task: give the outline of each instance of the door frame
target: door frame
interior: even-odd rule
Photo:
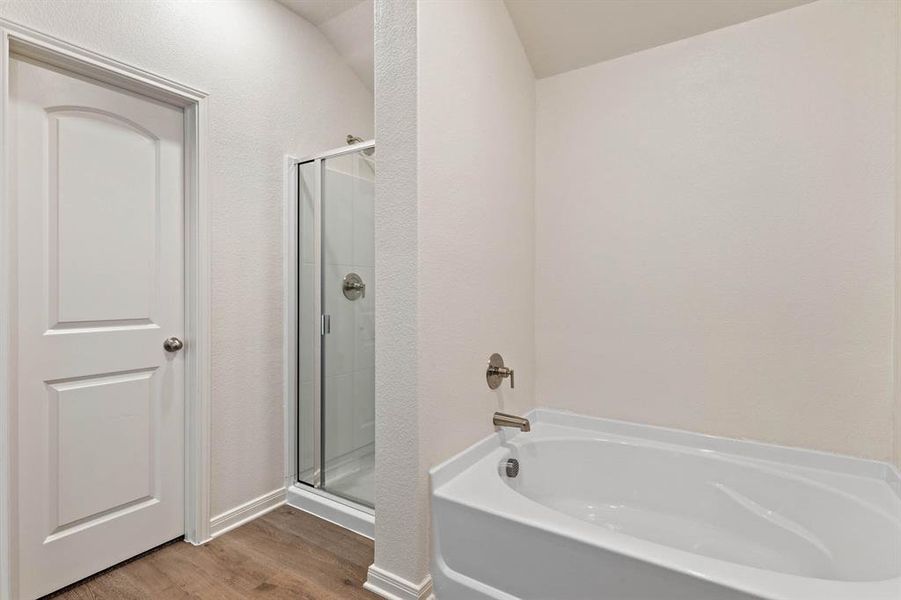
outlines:
[[[11,171],[9,68],[11,53],[35,59],[72,73],[181,107],[185,118],[184,162],[185,194],[185,395],[185,540],[197,545],[210,540],[210,342],[209,221],[206,176],[208,94],[125,64],[4,19],[0,19],[0,179],[0,600],[12,600],[17,597],[17,512],[15,487],[17,456],[16,432],[17,382],[16,307],[17,299],[14,207],[9,178]]]

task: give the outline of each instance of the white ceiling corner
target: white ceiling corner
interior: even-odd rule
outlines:
[[[311,23],[317,26],[362,2],[364,0],[276,0],[298,14]]]
[[[813,0],[504,0],[537,78],[546,77],[693,36],[807,3]]]
[[[543,78],[682,39],[805,4],[814,0],[504,0],[537,78]],[[319,28],[365,85],[372,91],[374,72],[373,0],[277,0]]]
[[[281,3],[311,23],[318,27],[368,89],[373,92],[374,84],[374,0],[277,0]]]
[[[370,91],[374,90],[374,0],[362,0],[358,4],[322,23],[319,27]]]

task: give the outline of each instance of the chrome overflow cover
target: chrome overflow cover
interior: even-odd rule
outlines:
[[[518,460],[514,458],[509,458],[501,462],[499,470],[501,475],[510,478],[514,478],[518,476],[520,469],[520,464]]]

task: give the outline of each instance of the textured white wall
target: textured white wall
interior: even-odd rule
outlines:
[[[537,82],[536,295],[537,403],[616,418],[885,459],[892,457],[895,176],[897,3],[893,2],[840,2],[825,0]]]
[[[0,2],[0,16],[209,93],[209,181],[212,234],[212,510],[214,516],[283,485],[282,326],[282,172],[284,154],[305,155],[342,145],[349,131],[364,138],[373,136],[372,96],[316,28],[274,1],[181,2],[177,1],[94,2],[41,2],[24,0]]]
[[[378,514],[375,524],[375,567],[418,585],[428,573],[427,527],[428,515],[422,500],[427,495],[427,484],[420,470],[420,455],[423,445],[419,430],[420,409],[417,396],[418,366],[418,305],[417,105],[417,3],[406,0],[375,0],[375,111],[378,163],[375,191],[375,265],[378,300],[375,319],[378,349],[375,360],[375,446],[375,502]]]
[[[428,573],[428,504],[427,469],[493,431],[491,416],[495,410],[526,411],[533,405],[533,258],[534,78],[508,13],[501,0],[423,1],[383,0],[376,3],[376,118],[381,168],[376,185],[376,265],[380,306],[392,306],[391,311],[377,310],[376,407],[376,566],[417,584]],[[516,371],[516,390],[489,391],[484,378],[489,354],[500,351]]]
[[[420,405],[425,417],[420,424],[426,444],[424,468],[430,467],[495,431],[490,419],[496,410],[523,413],[534,406],[534,320],[533,316],[535,83],[531,68],[506,8],[501,0],[421,0],[419,12],[419,324]],[[509,379],[495,392],[488,389],[484,375],[490,353],[501,352],[507,365],[515,369],[515,389],[510,390]]]

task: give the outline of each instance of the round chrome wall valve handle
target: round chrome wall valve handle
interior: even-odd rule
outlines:
[[[365,298],[366,292],[366,285],[358,274],[351,272],[345,276],[342,282],[342,288],[344,296],[349,300],[353,301],[359,298]]]
[[[488,386],[491,390],[495,390],[500,387],[501,383],[504,378],[510,378],[511,389],[514,389],[514,369],[505,367],[503,357],[497,353],[493,353],[489,359],[489,364],[486,373],[486,377]]]
[[[184,345],[182,341],[177,337],[169,337],[164,341],[163,346],[164,350],[171,353],[177,352],[183,349]]]

